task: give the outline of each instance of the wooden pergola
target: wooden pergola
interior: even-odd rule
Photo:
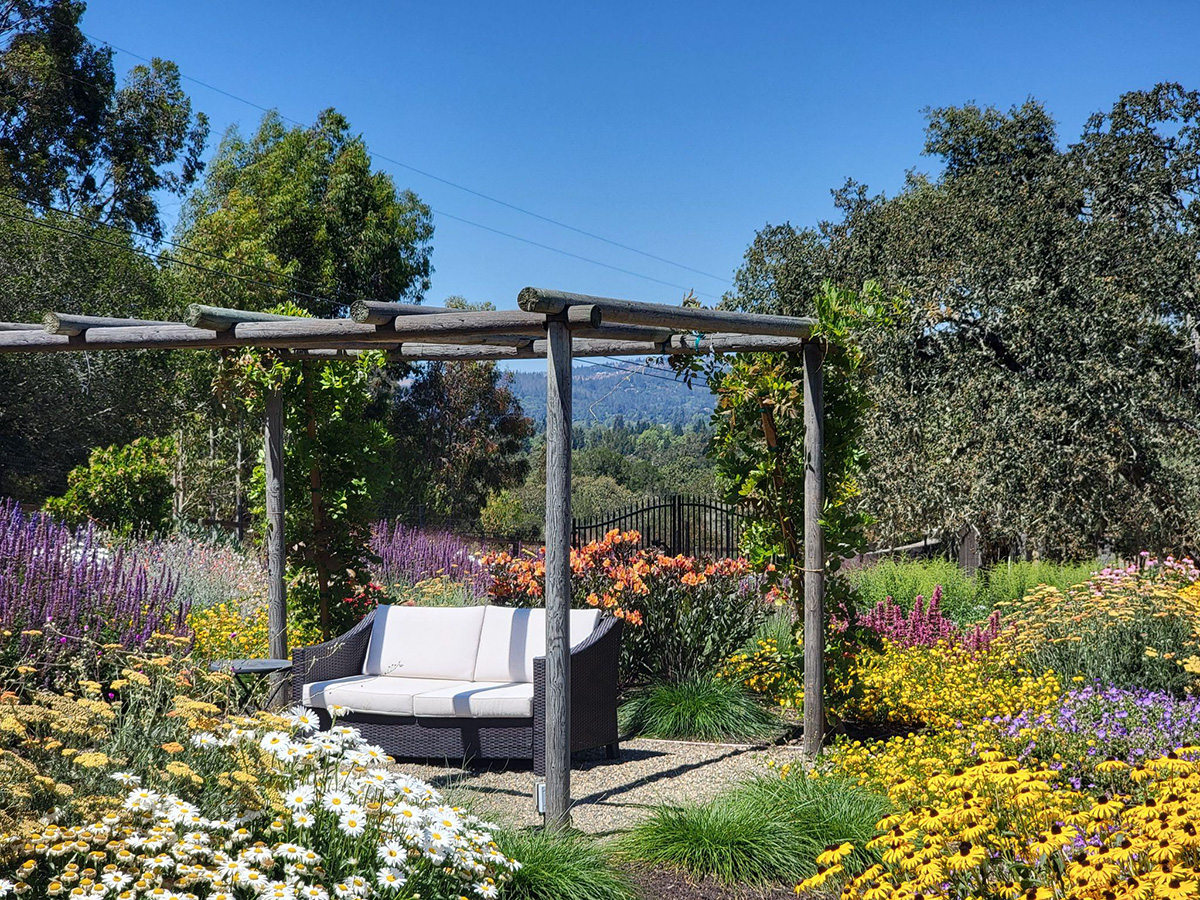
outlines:
[[[824,542],[819,520],[823,504],[823,344],[812,338],[812,319],[663,305],[525,287],[514,311],[464,311],[387,302],[359,301],[350,306],[351,318],[313,319],[196,305],[188,307],[185,323],[48,312],[42,324],[0,322],[0,353],[50,353],[101,350],[273,348],[288,358],[322,360],[348,358],[368,350],[384,350],[391,359],[415,361],[547,359],[547,499],[545,529],[546,676],[547,680],[545,813],[548,827],[568,822],[570,806],[569,611],[570,605],[572,358],[588,357],[769,352],[803,353],[804,365],[805,477],[804,542],[804,752],[812,759],[821,747],[824,725]],[[278,391],[267,398],[264,421],[270,650],[274,657],[288,657],[284,577],[283,404]]]

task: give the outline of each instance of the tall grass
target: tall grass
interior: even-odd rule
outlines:
[[[987,617],[999,603],[1020,598],[1039,584],[1049,584],[1064,589],[1087,579],[1089,575],[1100,567],[1098,563],[1001,562],[970,576],[954,561],[938,557],[919,560],[887,559],[847,574],[859,594],[860,608],[870,611],[889,596],[905,610],[911,609],[918,595],[928,600],[940,584],[942,590],[941,611],[958,625],[979,621]]]
[[[776,715],[764,707],[737,681],[708,677],[650,686],[636,693],[619,709],[621,732],[666,739],[710,741],[752,741],[773,739],[782,732],[782,723]]]
[[[502,892],[505,900],[636,900],[637,895],[624,875],[613,867],[603,847],[593,838],[574,832],[537,830],[499,830],[494,836],[501,852],[520,861],[522,865]]]
[[[660,807],[616,841],[618,855],[631,861],[683,870],[697,878],[711,877],[728,884],[762,885],[774,882],[799,881],[814,872],[816,856],[827,846],[849,841],[861,844],[873,836],[875,823],[890,809],[887,799],[838,778],[811,778],[799,772],[785,778],[761,776],[749,779],[705,804]],[[859,871],[871,858],[860,849],[844,863],[849,871]]]

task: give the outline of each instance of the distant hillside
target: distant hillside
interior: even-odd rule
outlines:
[[[576,423],[610,422],[619,415],[629,422],[644,422],[669,425],[686,425],[698,416],[707,419],[713,411],[714,398],[703,382],[690,389],[669,372],[651,371],[646,374],[623,372],[588,364],[577,364],[574,369],[573,386],[573,418]],[[545,374],[538,372],[513,372],[513,390],[518,397],[525,413],[542,426],[545,416]]]

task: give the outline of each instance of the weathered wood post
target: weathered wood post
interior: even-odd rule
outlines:
[[[545,588],[546,620],[546,765],[545,824],[548,829],[565,827],[570,821],[570,679],[569,614],[571,599],[570,551],[572,518],[571,513],[572,342],[565,314],[548,318],[546,453]]]
[[[824,443],[822,345],[808,342],[804,347],[804,376],[803,383],[805,440],[804,529],[804,668],[803,753],[808,760],[814,760],[821,749],[825,730],[824,669],[825,616],[824,611],[824,539],[820,521],[824,505],[823,452]]]
[[[277,388],[267,396],[264,430],[265,447],[264,456],[266,491],[266,538],[268,562],[268,627],[269,653],[272,658],[285,659],[289,657],[286,599],[284,572],[285,568],[283,432],[284,423],[282,394]]]

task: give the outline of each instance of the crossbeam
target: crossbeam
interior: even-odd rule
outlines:
[[[805,339],[810,337],[816,320],[807,318],[767,315],[721,310],[681,307],[577,294],[530,287],[526,287],[518,295],[518,305],[523,310],[551,315],[558,314],[574,305],[590,305],[600,308],[606,322],[666,328],[678,331],[714,331],[794,337]]]

